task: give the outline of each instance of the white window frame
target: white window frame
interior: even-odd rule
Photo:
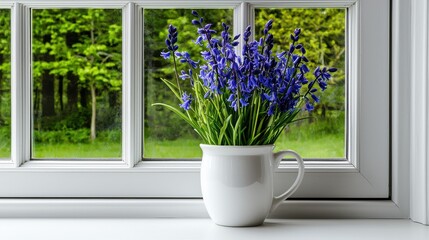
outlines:
[[[112,206],[127,209],[141,208],[148,211],[136,211],[137,216],[205,216],[200,199],[187,200],[201,196],[199,184],[199,162],[180,161],[168,162],[141,161],[142,151],[142,134],[132,129],[141,129],[142,103],[142,82],[130,79],[142,79],[142,13],[142,7],[170,7],[174,6],[190,8],[230,7],[235,8],[234,29],[242,29],[252,21],[248,10],[261,5],[263,1],[177,1],[167,1],[160,5],[160,1],[60,1],[22,1],[0,2],[0,7],[13,7],[12,65],[13,111],[12,160],[0,162],[0,182],[8,184],[0,184],[0,197],[17,198],[51,198],[140,198],[115,200],[102,199],[94,200],[21,200],[41,210],[53,204],[65,207],[73,203],[76,208],[82,210],[83,216],[101,216],[103,211]],[[123,77],[123,161],[30,161],[29,133],[31,108],[30,104],[31,88],[29,8],[53,7],[84,7],[123,8],[123,55],[125,67]],[[384,10],[377,7],[389,0],[341,0],[324,1],[320,0],[284,1],[269,1],[272,6],[301,6],[348,7],[352,9],[348,20],[352,22],[349,32],[353,35],[350,62],[349,77],[360,80],[352,82],[354,91],[350,92],[350,114],[348,124],[356,130],[348,134],[348,139],[358,151],[350,151],[350,161],[306,161],[307,172],[302,187],[294,196],[300,198],[315,198],[316,200],[300,200],[286,201],[273,216],[279,217],[334,216],[363,217],[390,217],[403,218],[409,216],[408,188],[409,184],[409,161],[405,160],[409,154],[409,134],[406,130],[410,120],[401,113],[409,106],[409,95],[399,93],[399,89],[408,89],[398,78],[409,73],[407,58],[409,52],[395,48],[410,41],[405,35],[408,31],[411,16],[402,9],[410,9],[410,4],[404,1],[392,0],[392,43],[391,124],[391,169],[387,167],[389,163],[389,109],[370,108],[368,113],[372,116],[381,110],[381,121],[388,126],[372,127],[373,117],[362,116],[362,107],[369,104],[362,100],[362,94],[371,91],[361,80],[367,78],[380,78],[389,81],[389,62],[376,64],[377,69],[387,70],[387,76],[370,74],[373,66],[359,58],[371,52],[375,47],[364,41],[361,33],[363,27],[383,40],[387,36],[387,44],[376,48],[388,48],[382,57],[389,57],[389,30],[375,29],[374,22],[389,23],[389,13],[385,19],[362,17],[363,9],[379,12]],[[284,161],[275,177],[278,183],[292,180],[296,167]],[[0,212],[23,203],[15,200],[0,201]],[[389,91],[381,93],[381,102],[389,104]],[[381,132],[382,139],[370,138],[375,132]],[[51,215],[73,213],[63,207],[63,211]],[[369,160],[381,159],[382,167],[378,168],[377,161]],[[335,198],[339,200],[317,200],[317,198]],[[383,149],[381,158],[377,150],[381,145]],[[86,212],[89,206],[96,206],[93,211]],[[178,198],[179,200],[158,200],[163,198]],[[340,198],[351,198],[355,200],[341,201]],[[162,211],[168,205],[171,212]],[[389,169],[391,173],[391,187],[389,183]],[[361,198],[373,198],[373,200],[358,200]],[[128,208],[124,205],[130,203],[134,207]],[[158,198],[150,201],[143,198]]]

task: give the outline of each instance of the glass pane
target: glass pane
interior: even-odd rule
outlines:
[[[289,48],[290,40],[289,35],[297,28],[302,28],[300,42],[304,44],[307,51],[306,56],[310,61],[308,65],[311,71],[308,75],[309,80],[312,72],[317,66],[335,67],[339,70],[333,74],[324,93],[319,92],[320,102],[310,114],[303,110],[298,117],[304,119],[291,124],[276,142],[276,149],[292,149],[300,153],[305,158],[342,158],[346,157],[345,146],[345,126],[346,108],[345,99],[346,95],[345,86],[346,77],[345,70],[346,36],[345,32],[346,26],[346,10],[330,8],[322,9],[310,9],[296,8],[294,9],[255,9],[256,24],[255,28],[256,36],[260,36],[266,22],[272,18],[274,22],[271,32],[274,36],[275,42],[273,52],[280,52]]]
[[[307,51],[306,55],[311,61],[309,65],[313,70],[318,65],[334,67],[338,69],[331,79],[327,90],[321,94],[321,101],[311,113],[304,112],[297,118],[304,119],[290,125],[276,143],[277,149],[294,149],[307,158],[342,158],[346,157],[345,146],[345,119],[346,115],[345,94],[345,67],[346,37],[345,33],[346,23],[346,9],[256,9],[256,21],[255,31],[258,38],[266,22],[270,19],[275,20],[271,31],[275,39],[274,53],[282,51],[289,48],[289,36],[295,28],[302,28],[301,42],[305,44]],[[196,38],[195,28],[188,23],[193,17],[188,10],[145,10],[145,131],[144,158],[184,158],[201,157],[199,146],[200,141],[193,133],[192,129],[180,119],[166,109],[150,106],[156,102],[165,102],[171,104],[178,104],[160,79],[173,77],[172,63],[164,60],[159,56],[160,52],[166,48],[164,43],[167,33],[166,29],[169,24],[175,25],[179,31],[179,45],[182,49],[190,49],[198,54],[199,50],[191,40]],[[213,18],[205,22],[213,22],[219,24],[226,19],[232,22],[232,11],[226,11],[222,16],[219,10],[209,10],[218,12],[206,15]],[[207,9],[201,12],[207,13]]]
[[[10,9],[0,9],[0,158],[10,158],[11,150],[11,95],[10,91],[11,83],[10,81],[11,77],[11,61],[10,44],[11,40],[10,23]]]
[[[177,27],[179,34],[178,41],[181,51],[187,51],[196,59],[200,57],[200,52],[205,49],[193,43],[197,38],[197,28],[191,24],[191,20],[195,18],[191,13],[191,9],[144,9],[144,53],[145,59],[144,64],[145,100],[144,145],[144,158],[196,158],[201,157],[201,151],[199,147],[200,141],[190,126],[189,126],[181,119],[167,109],[160,107],[153,107],[152,103],[162,102],[170,104],[177,104],[177,99],[174,98],[168,89],[161,80],[161,78],[171,79],[174,75],[171,61],[164,60],[160,55],[161,51],[166,50],[165,41],[167,34],[167,27],[171,24]],[[233,9],[202,9],[204,10],[196,10],[205,18],[204,22],[215,24],[212,28],[221,31],[221,23],[224,22],[231,26],[232,33],[233,13]],[[179,65],[179,71],[183,66]]]
[[[32,9],[32,34],[33,70],[33,133],[32,158],[117,158],[121,156],[122,54],[122,10],[112,9]]]

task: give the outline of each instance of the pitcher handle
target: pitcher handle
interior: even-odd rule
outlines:
[[[283,151],[280,151],[276,153],[273,154],[273,171],[275,171],[278,167],[284,155],[292,155],[297,160],[299,169],[298,174],[292,186],[285,192],[279,196],[277,196],[273,197],[273,200],[270,212],[273,212],[282,202],[293,194],[298,188],[302,181],[304,174],[304,163],[301,156],[297,153],[291,150],[287,150]]]

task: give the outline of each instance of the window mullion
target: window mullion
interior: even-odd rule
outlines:
[[[129,167],[133,167],[137,162],[141,160],[142,154],[142,112],[143,108],[142,103],[142,95],[143,93],[142,82],[142,13],[141,8],[134,3],[128,3],[123,9],[123,95],[123,123],[122,127],[123,131],[123,135],[122,154],[123,158]]]
[[[248,3],[246,2],[242,2],[242,3],[234,8],[234,20],[233,25],[234,23],[233,30],[234,36],[238,34],[243,34],[243,33],[247,26],[251,25],[254,26],[254,15],[252,14],[253,10],[252,6]],[[239,38],[238,41],[239,41],[239,45],[237,49],[242,49],[243,47],[243,38]],[[253,41],[253,35],[251,35],[249,39]],[[241,54],[241,52],[237,54]]]
[[[31,16],[29,8],[22,4],[15,2],[12,8],[11,39],[12,39],[11,46],[11,64],[12,112],[12,150],[11,157],[15,167],[17,167],[30,160],[31,152],[31,132],[30,134],[31,128],[31,72],[30,68],[31,60],[31,37],[30,33],[31,23],[30,18]]]
[[[359,108],[358,103],[361,86],[360,85],[360,81],[346,81],[346,88],[347,92],[346,103],[348,113],[347,122],[348,129],[347,130],[347,159],[355,166],[359,169],[359,135],[359,123],[358,119],[359,113]],[[360,22],[359,15],[359,3],[355,3],[348,9],[347,18],[347,43],[350,49],[346,54],[346,58],[348,62],[346,70],[349,79],[360,79],[360,70],[359,53],[360,35],[359,26]]]

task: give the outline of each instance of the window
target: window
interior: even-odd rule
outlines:
[[[32,70],[33,84],[32,159],[54,158],[121,158],[121,131],[122,45],[122,15],[120,9],[32,9],[32,51],[33,55]]]
[[[11,103],[10,74],[11,70],[10,63],[10,42],[11,38],[10,31],[10,22],[11,22],[9,9],[0,9],[0,24],[1,28],[0,37],[0,159],[6,159],[10,158],[11,150]]]
[[[232,25],[235,33],[240,33],[248,25],[264,20],[263,16],[285,11],[299,11],[293,9],[309,9],[313,11],[332,11],[343,19],[337,28],[344,42],[339,45],[344,47],[344,55],[337,49],[344,66],[343,73],[344,83],[339,84],[345,91],[335,96],[345,96],[340,108],[345,113],[331,112],[329,116],[335,116],[340,124],[338,131],[343,137],[334,145],[343,150],[325,157],[314,153],[305,153],[307,172],[301,187],[294,196],[300,198],[380,198],[385,199],[389,197],[389,1],[353,0],[326,1],[316,0],[299,2],[295,1],[252,1],[240,3],[233,1],[146,1],[78,1],[13,1],[11,34],[12,62],[12,142],[10,164],[1,165],[0,181],[12,182],[13,186],[0,185],[0,197],[168,197],[181,198],[201,196],[199,182],[199,160],[191,161],[168,155],[166,159],[158,160],[163,150],[154,148],[153,136],[158,119],[150,119],[154,114],[149,101],[154,97],[157,63],[153,57],[158,57],[155,39],[163,39],[151,17],[155,16],[160,24],[170,20],[160,18],[158,14],[168,14],[169,9],[207,9],[211,17],[226,18]],[[97,52],[99,58],[115,51],[116,65],[107,60],[106,68],[113,71],[96,91],[97,110],[107,106],[114,97],[114,107],[96,113],[105,115],[106,123],[97,125],[101,139],[103,129],[116,130],[112,137],[115,147],[109,145],[101,150],[95,146],[89,150],[100,153],[89,156],[87,150],[75,148],[82,143],[67,140],[70,145],[68,155],[58,155],[59,148],[43,152],[43,144],[38,139],[37,131],[56,131],[44,129],[50,125],[41,123],[49,120],[37,104],[42,101],[43,74],[52,75],[60,71],[54,80],[54,86],[45,91],[50,96],[54,111],[61,110],[61,90],[63,109],[73,98],[67,95],[67,88],[72,85],[69,74],[78,75],[84,68],[79,66],[56,68],[48,61],[43,61],[43,53],[37,44],[45,45],[55,39],[63,46],[59,52],[51,52],[49,57],[70,63],[68,54],[78,58],[72,64],[86,63],[87,52],[72,52],[78,49],[79,41],[87,41],[85,37],[77,39],[75,44],[56,38],[63,34],[60,30],[44,39],[36,30],[36,25],[44,26],[42,20],[35,22],[34,18],[43,18],[45,14],[58,14],[60,22],[68,15],[96,13],[101,8],[105,14],[113,14],[115,20],[107,26],[98,28],[101,32],[109,28],[109,39],[116,39],[114,43],[109,41],[106,49]],[[275,177],[278,182],[292,181],[296,166],[288,161],[283,161]],[[56,123],[62,124],[64,115],[54,115]],[[182,21],[184,17],[171,15],[171,21]],[[118,87],[118,91],[109,91],[104,88],[114,86]],[[183,158],[193,158],[199,156],[193,153]],[[88,79],[79,77],[82,84]],[[83,105],[78,97],[78,107]],[[87,113],[87,122],[92,113]],[[109,158],[119,158],[115,162]],[[276,190],[281,191],[279,183]],[[110,94],[118,94],[111,98]]]

